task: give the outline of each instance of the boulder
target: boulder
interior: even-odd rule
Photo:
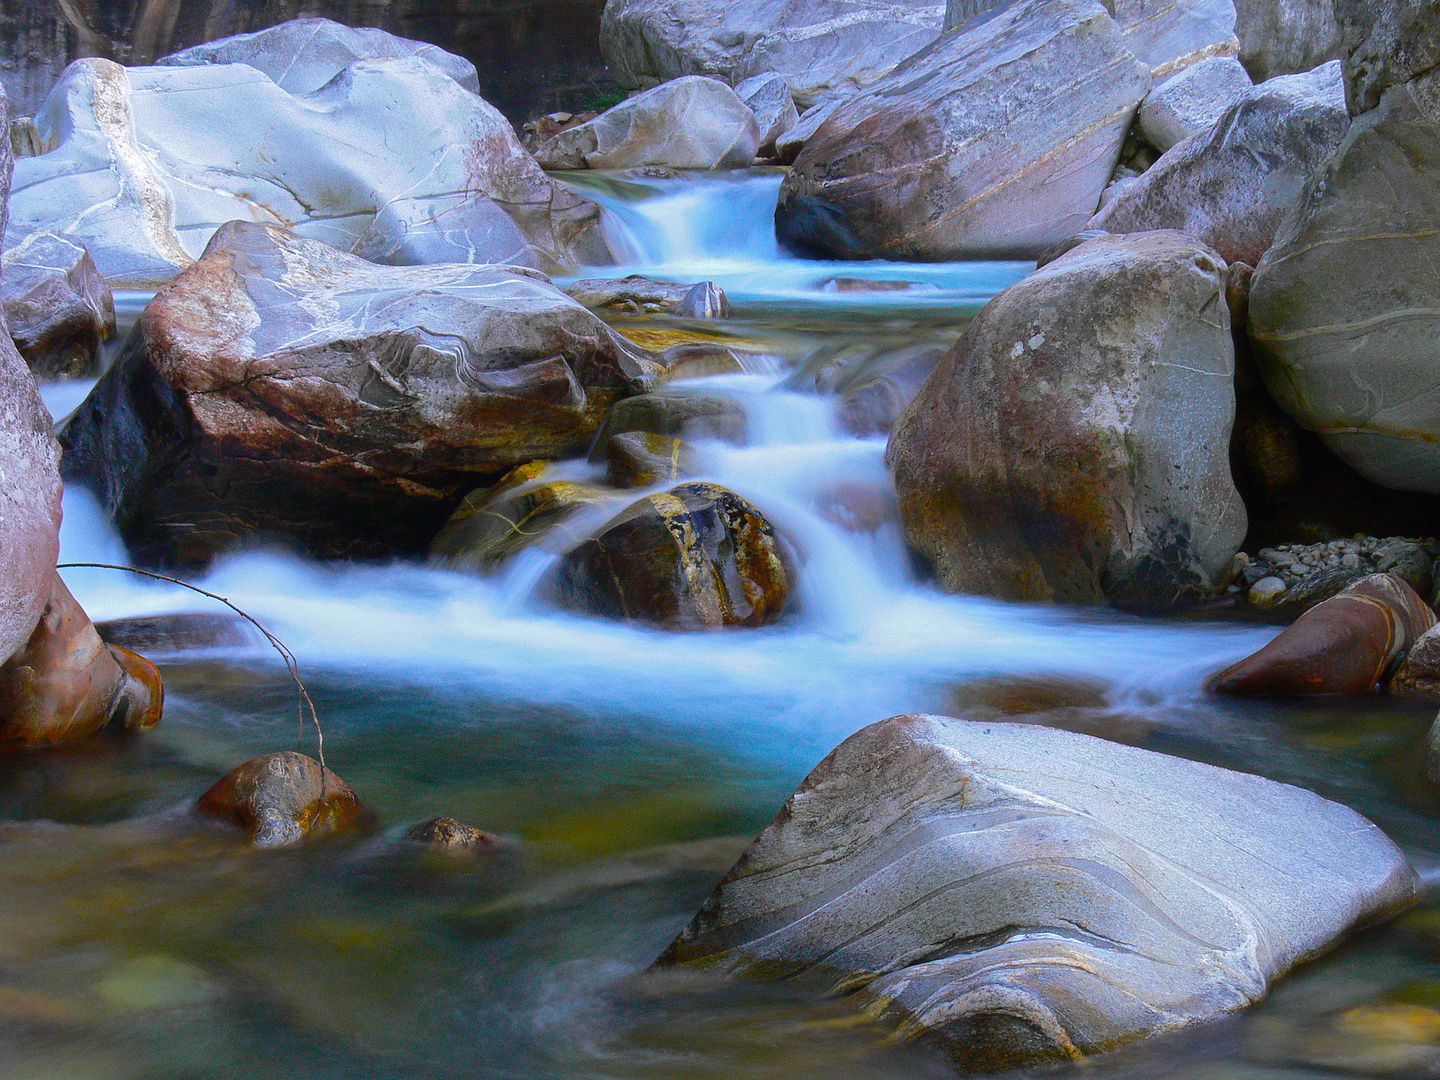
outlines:
[[[292,846],[302,841],[367,827],[373,819],[351,788],[332,771],[306,755],[290,751],[267,754],[243,763],[218,781],[197,800],[194,812],[223,820],[241,829],[253,847],[273,849]]]
[[[429,546],[432,558],[447,568],[481,573],[490,571],[521,551],[538,544],[558,553],[572,546],[580,537],[562,526],[580,510],[614,501],[615,493],[601,486],[560,479],[538,479],[494,493],[480,492],[463,500]]]
[[[58,470],[59,448],[52,434],[53,421],[40,398],[34,378],[14,346],[0,308],[0,422],[0,474],[5,478],[0,503],[0,636],[0,660],[11,658],[32,636],[51,598],[61,516],[61,484]],[[11,174],[10,140],[0,139],[0,236],[4,236]],[[0,129],[8,125],[8,111],[4,94],[0,89]]]
[[[1149,68],[1128,53],[1114,19],[1094,0],[1038,0],[1009,7],[983,23],[951,33],[908,59],[864,93],[839,105],[806,143],[783,182],[776,211],[777,236],[789,247],[824,257],[937,261],[966,258],[1034,257],[1041,249],[1085,227],[1113,170],[1136,106],[1151,86]]]
[[[660,373],[660,366],[534,272],[512,267],[453,266],[381,267],[277,228],[233,221],[219,230],[204,257],[158,294],[141,316],[124,351],[63,429],[66,476],[95,490],[138,561],[195,568],[251,537],[275,537],[317,557],[371,558],[422,550],[465,492],[526,461],[583,453],[612,403]]]
[[[124,648],[107,646],[57,573],[51,569],[51,586],[43,613],[27,643],[0,667],[0,745],[9,750],[83,742],[105,729],[130,734],[150,729],[158,722],[164,704],[160,673],[149,661]]]
[[[799,117],[789,83],[784,77],[774,72],[766,72],[741,81],[734,88],[736,94],[755,116],[760,130],[760,140],[757,153],[774,154],[776,140],[796,125]]]
[[[1225,669],[1211,680],[1210,687],[1214,692],[1246,696],[1293,696],[1330,693],[1366,694],[1392,673],[1391,668],[1436,621],[1435,613],[1413,590],[1394,574],[1377,574],[1363,579],[1307,611],[1260,650]]]
[[[1248,332],[1264,382],[1279,405],[1303,427],[1321,434],[1328,448],[1368,479],[1392,488],[1440,494],[1440,388],[1432,377],[1440,358],[1440,281],[1430,270],[1440,256],[1440,72],[1388,89],[1380,105],[1355,121],[1328,160],[1311,177],[1255,273],[1251,286]]]
[[[554,272],[572,270],[577,263],[613,261],[599,229],[598,207],[550,181],[521,146],[505,117],[418,54],[407,58],[358,60],[317,90],[296,96],[245,63],[125,68],[103,59],[78,60],[68,68],[33,120],[41,154],[18,161],[11,203],[11,229],[21,235],[46,229],[82,241],[112,288],[155,288],[197,259],[219,223],[234,219],[290,226],[302,235],[377,261],[405,264],[446,261],[515,263]]]
[[[619,103],[589,121],[561,131],[534,148],[535,159],[547,169],[611,168],[618,169],[648,166],[695,169],[735,168],[751,165],[762,137],[754,114],[728,85],[715,79],[692,75],[666,82]]]
[[[620,279],[579,279],[564,289],[573,299],[591,309],[605,308],[623,312],[663,312],[698,318],[725,317],[732,313],[723,289],[707,281],[688,284],[656,281],[637,275],[633,275]]]
[[[745,0],[721,6],[701,0],[608,0],[601,23],[600,46],[614,80],[628,88],[643,88],[691,74],[714,76],[732,85],[756,75],[774,71],[789,81],[797,105],[804,109],[825,98],[848,96],[883,75],[903,59],[935,40],[941,29],[946,5],[928,0]]]
[[[1163,77],[1199,61],[1221,55],[1235,55],[1239,45],[1235,39],[1236,9],[1232,0],[1103,0],[1104,5],[1120,26],[1125,46],[1138,59],[1152,68],[1158,77]]]
[[[730,626],[760,626],[781,616],[789,599],[790,575],[772,527],[760,511],[735,493],[712,483],[690,483],[639,500],[561,559],[556,589],[561,605],[575,611],[655,625],[670,630],[707,630]]]
[[[1074,733],[1032,725],[902,715],[871,725],[846,740],[816,767],[656,963],[695,965],[717,973],[810,981],[839,993],[859,991],[870,1023],[889,1021],[896,1041],[927,1035],[940,1041],[965,1069],[998,1070],[1054,1059],[1075,1059],[1221,1016],[1250,1005],[1291,968],[1332,946],[1353,927],[1393,913],[1416,899],[1416,874],[1390,839],[1354,811],[1300,788]]]
[[[1388,87],[1401,85],[1440,66],[1440,15],[1433,0],[1334,0],[1334,15],[1340,31],[1340,56],[1344,66],[1347,101],[1352,115],[1357,116],[1376,107]]]
[[[469,92],[479,94],[478,74],[472,62],[430,44],[406,39],[372,27],[350,27],[325,18],[311,17],[290,20],[258,31],[221,38],[178,51],[155,61],[160,66],[187,66],[243,64],[265,73],[278,87],[293,95],[302,96],[322,88],[341,72],[358,61],[418,58],[444,73]]]
[[[1294,206],[1307,179],[1338,145],[1349,125],[1336,61],[1310,72],[1273,79],[1253,89],[1208,129],[1173,145],[1147,172],[1118,189],[1091,221],[1089,226],[1119,233],[1175,228],[1216,249],[1226,260],[1256,264],[1270,246],[1282,221]]]
[[[1140,131],[1148,143],[1162,153],[1177,143],[1199,132],[1207,132],[1225,112],[1245,97],[1251,91],[1251,81],[1243,66],[1234,57],[1217,57],[1202,61],[1183,70],[1150,91],[1141,104],[1138,119]]]
[[[240,616],[232,613],[202,612],[180,612],[157,615],[131,617],[108,620],[95,624],[96,631],[108,646],[150,653],[178,653],[201,650],[231,649],[264,644],[264,639],[256,628]]]
[[[111,292],[82,243],[47,231],[29,234],[4,251],[0,296],[12,340],[37,378],[89,377],[99,373],[101,344],[115,336],[116,318]]]
[[[1234,0],[1236,12],[1236,32],[1239,42],[1239,58],[1256,83],[1282,75],[1306,72],[1339,57],[1340,31],[1335,19],[1334,0]]]
[[[607,482],[615,488],[645,487],[677,480],[694,471],[693,450],[679,438],[636,431],[618,433],[608,439],[603,450],[607,469]]]
[[[775,152],[777,159],[784,164],[792,164],[804,145],[827,119],[843,104],[845,99],[837,99],[816,105],[806,110],[798,119],[796,125],[777,138]]]
[[[1234,408],[1234,353],[1225,294],[1226,267],[1212,251],[1176,232],[1091,239],[1000,294],[975,317],[897,422],[886,454],[894,473],[907,539],[933,566],[943,588],[1023,600],[1102,601],[1140,609],[1165,608],[1211,595],[1221,585],[1246,530],[1246,513],[1231,479],[1228,451]]]
[[[1435,625],[1426,630],[1413,641],[1387,685],[1388,690],[1394,694],[1417,698],[1434,703],[1440,703],[1440,625]]]

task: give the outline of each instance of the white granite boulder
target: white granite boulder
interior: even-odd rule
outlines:
[[[1234,0],[1237,16],[1236,31],[1239,42],[1239,58],[1256,82],[1262,82],[1277,76],[1308,71],[1339,56],[1340,32],[1336,19],[1333,0]]]
[[[761,132],[759,150],[761,154],[774,153],[776,141],[798,123],[799,117],[788,81],[778,73],[770,72],[754,76],[735,85],[735,93],[754,113]]]
[[[471,62],[431,44],[406,39],[373,27],[353,28],[326,18],[297,18],[255,32],[231,36],[191,47],[156,60],[157,65],[182,66],[242,63],[263,72],[288,93],[299,96],[318,90],[355,61],[417,57],[446,73],[461,86],[478,95],[479,89],[477,72]]]
[[[1276,978],[1332,946],[1353,927],[1382,918],[1414,902],[1417,876],[1393,842],[1356,812],[1295,786],[1042,726],[911,715],[880,721],[851,736],[814,769],[656,964],[693,964],[720,973],[801,980],[860,994],[871,1022],[889,1022],[897,1039],[938,1038],[965,1069],[993,1070],[1081,1057],[1221,1016],[1257,1002]]]
[[[753,112],[728,85],[716,79],[689,75],[654,87],[620,103],[591,120],[559,132],[534,148],[535,159],[546,169],[625,168],[654,165],[673,168],[708,169],[750,166],[761,143],[761,132]]]
[[[1349,126],[1338,61],[1332,61],[1309,73],[1275,78],[1255,87],[1208,129],[1176,144],[1140,177],[1118,183],[1088,227],[1123,233],[1175,228],[1211,246],[1227,260],[1255,264],[1270,246],[1281,223],[1299,197],[1302,186],[1339,143]]]
[[[285,226],[339,248],[388,262],[504,262],[556,272],[579,263],[609,261],[595,205],[552,183],[522,148],[505,117],[425,58],[358,60],[310,94],[292,95],[254,67],[243,64],[125,68],[100,58],[73,62],[33,120],[39,155],[17,160],[11,202],[12,232],[56,231],[83,241],[111,287],[155,287],[195,260],[221,223],[235,219]]]
[[[1210,597],[1220,585],[1246,531],[1247,516],[1230,474],[1229,447],[1234,414],[1234,353],[1226,295],[1226,266],[1212,251],[1176,232],[1090,239],[997,296],[972,320],[896,423],[888,447],[906,537],[948,590],[1017,600],[1112,604],[1137,610],[1162,610]]]
[[[1151,90],[1141,104],[1138,117],[1139,130],[1147,142],[1162,153],[1189,136],[1209,130],[1224,112],[1244,98],[1251,91],[1252,83],[1243,65],[1234,57],[1215,57],[1192,65]]]
[[[608,0],[602,17],[600,45],[612,76],[625,88],[642,88],[690,74],[715,76],[732,85],[752,76],[773,70],[788,79],[801,109],[826,98],[850,95],[888,72],[896,63],[933,41],[941,31],[946,5],[938,0],[742,0],[719,5],[705,0]]]
[[[1121,27],[1124,44],[1136,58],[1149,65],[1158,77],[1164,77],[1201,60],[1220,55],[1235,55],[1238,45],[1235,36],[1236,9],[1232,0],[1101,0]]]
[[[1280,406],[1304,427],[1319,433],[1330,449],[1371,480],[1396,489],[1440,493],[1440,327],[1440,229],[1440,71],[1387,89],[1378,106],[1356,119],[1332,156],[1311,178],[1251,281],[1249,331],[1266,385]]]
[[[1115,165],[1134,111],[1152,83],[1149,68],[1132,57],[1113,18],[1094,0],[1034,0],[1005,9],[984,22],[953,32],[908,59],[867,91],[837,107],[802,148],[782,186],[776,213],[777,234],[787,246],[824,257],[922,260],[1029,256],[1084,228]]]

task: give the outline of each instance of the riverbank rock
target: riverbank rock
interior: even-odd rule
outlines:
[[[798,124],[799,116],[788,80],[776,72],[767,72],[740,81],[734,86],[735,93],[755,116],[760,132],[759,154],[775,154],[775,141]]]
[[[0,296],[12,340],[37,378],[51,379],[92,376],[99,372],[101,345],[115,336],[116,316],[111,292],[83,245],[70,238],[44,231],[28,235],[4,251]]]
[[[1307,611],[1262,649],[1225,669],[1211,680],[1210,687],[1214,692],[1246,696],[1293,696],[1329,693],[1365,694],[1390,675],[1392,665],[1437,621],[1434,612],[1408,585],[1392,574],[1369,576]]]
[[[1376,107],[1388,88],[1401,85],[1440,67],[1440,28],[1437,24],[1435,6],[1428,0],[1334,0],[1334,15],[1340,31],[1340,56],[1344,66],[1347,98],[1352,116],[1358,116]]]
[[[823,99],[848,96],[882,76],[903,59],[933,42],[940,33],[946,5],[922,0],[749,0],[737,5],[713,5],[700,0],[608,0],[601,23],[600,46],[612,76],[622,87],[644,88],[688,75],[708,75],[733,85],[753,76],[775,71],[790,83],[796,104],[803,109]]]
[[[563,607],[585,613],[651,624],[672,630],[706,630],[729,626],[758,626],[772,621],[783,613],[789,598],[790,575],[772,526],[752,504],[725,488],[709,483],[689,483],[640,500],[562,558],[559,569],[556,592]]]
[[[1283,609],[1295,615],[1335,595],[1362,578],[1377,573],[1393,573],[1423,597],[1430,597],[1435,587],[1434,566],[1440,555],[1440,543],[1433,539],[1419,540],[1396,537],[1358,537],[1315,544],[1282,543],[1259,550],[1255,555],[1240,555],[1243,565],[1236,584],[1248,590],[1249,603],[1258,607]],[[1274,581],[1258,596],[1254,594],[1262,581]]]
[[[1273,79],[1253,89],[1208,129],[1173,146],[1144,174],[1117,187],[1088,225],[1119,233],[1175,228],[1214,248],[1224,259],[1256,265],[1271,245],[1282,222],[1294,206],[1307,179],[1334,150],[1349,127],[1338,62],[1331,62],[1312,72]]]
[[[534,148],[534,157],[545,169],[607,168],[618,169],[653,165],[672,168],[705,169],[746,167],[752,163],[761,142],[761,132],[754,114],[728,85],[716,79],[692,75],[669,81],[623,101],[589,121],[561,131]]]
[[[16,749],[69,744],[85,741],[105,729],[131,734],[150,729],[159,721],[164,704],[160,672],[147,660],[123,648],[107,646],[57,573],[51,571],[51,585],[44,611],[27,643],[0,667],[0,747]]]
[[[220,229],[203,259],[160,292],[143,313],[123,353],[62,431],[67,479],[90,486],[113,517],[135,558],[147,563],[195,568],[250,538],[277,538],[317,557],[370,558],[423,550],[463,493],[527,461],[582,453],[613,403],[660,373],[659,365],[541,277],[510,266],[383,267],[274,227],[233,221]]]
[[[1139,129],[1149,144],[1162,153],[1184,139],[1200,132],[1209,131],[1222,114],[1246,96],[1252,89],[1251,80],[1242,65],[1234,57],[1215,57],[1187,68],[1150,91],[1141,103],[1138,118]]]
[[[1050,1059],[1075,1059],[1245,1008],[1294,965],[1332,946],[1349,929],[1413,903],[1417,878],[1402,854],[1378,829],[1351,810],[1300,788],[1064,731],[1029,725],[903,715],[873,724],[848,739],[815,768],[656,964],[700,964],[712,971],[770,978],[811,978],[874,1002],[870,1014],[896,1024],[895,1038],[938,1038],[965,1069],[998,1070]]]
[[[1440,355],[1440,282],[1428,268],[1440,255],[1440,72],[1389,89],[1377,107],[1355,121],[1332,155],[1308,181],[1251,282],[1248,331],[1262,375],[1276,402],[1303,427],[1320,434],[1333,452],[1367,478],[1391,488],[1440,494],[1440,390],[1432,377]]]
[[[286,225],[303,235],[376,261],[392,263],[483,262],[519,264],[559,273],[580,264],[613,262],[599,228],[598,207],[550,181],[521,146],[505,118],[452,77],[417,54],[404,59],[359,59],[317,90],[295,95],[244,63],[125,68],[103,59],[76,60],[66,71],[34,118],[33,136],[41,153],[18,161],[11,205],[11,228],[19,235],[48,229],[84,243],[102,274],[113,288],[155,288],[197,259],[219,223],[234,219]]]
[[[178,51],[155,61],[159,66],[187,66],[243,64],[262,72],[283,90],[298,96],[320,89],[348,67],[359,61],[417,58],[448,75],[463,88],[476,95],[480,94],[476,68],[470,61],[430,44],[403,38],[374,27],[351,27],[326,18],[311,17],[292,19],[258,31],[221,38]]]
[[[888,449],[907,537],[948,590],[1027,600],[1112,603],[1130,608],[1161,609],[1206,597],[1219,588],[1246,530],[1246,513],[1231,479],[1228,456],[1234,409],[1234,354],[1225,295],[1226,267],[1213,252],[1176,232],[1091,239],[1001,294],[972,321],[897,422]]]
[[[1282,75],[1306,72],[1339,57],[1340,29],[1336,21],[1334,0],[1235,0],[1237,36],[1239,40],[1239,59],[1257,83]]]
[[[1113,170],[1135,109],[1151,86],[1150,70],[1127,51],[1115,21],[1092,0],[1036,0],[1007,8],[981,24],[948,35],[908,59],[864,93],[839,105],[805,144],[782,185],[776,212],[777,235],[788,247],[823,257],[934,261],[967,258],[1028,257],[1085,227]]]
[[[367,827],[373,818],[350,787],[332,771],[306,755],[288,751],[263,755],[238,766],[205,792],[196,803],[195,812],[229,822],[242,830],[253,847],[273,849],[292,846],[302,841]]]

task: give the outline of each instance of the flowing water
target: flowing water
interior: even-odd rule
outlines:
[[[641,341],[684,331],[734,346],[746,370],[685,384],[730,398],[747,418],[745,444],[701,443],[702,477],[728,485],[762,507],[798,554],[798,604],[778,625],[758,630],[680,636],[562,614],[545,604],[543,583],[556,556],[532,549],[490,579],[419,565],[320,565],[262,548],[224,560],[197,583],[242,605],[294,649],[323,721],[326,759],[379,815],[387,831],[365,842],[259,856],[183,821],[184,808],[223,772],[258,752],[315,746],[280,662],[261,646],[159,655],[169,695],[163,724],[138,742],[9,762],[0,801],[0,1077],[383,1077],[748,1078],[948,1077],[953,1068],[927,1045],[889,1046],[852,1000],[794,987],[643,973],[810,768],[841,739],[873,720],[916,709],[991,717],[1008,714],[1300,783],[1366,812],[1427,868],[1435,861],[1437,800],[1423,783],[1417,750],[1431,716],[1386,698],[1287,706],[1212,700],[1201,689],[1204,676],[1264,643],[1274,629],[1214,619],[1140,619],[1102,610],[1028,606],[940,594],[915,575],[895,522],[881,435],[847,435],[823,375],[946,347],[982,302],[1030,269],[1026,264],[823,264],[784,257],[768,224],[778,175],[572,179],[603,203],[623,272],[722,284],[736,309],[730,319],[701,324],[637,314],[613,318]],[[1062,1072],[1109,1077],[1270,1078],[1440,1074],[1440,908],[1425,906],[1298,972],[1254,1011]],[[177,587],[107,571],[67,570],[64,576],[94,619],[204,609],[206,601]],[[510,852],[465,866],[415,862],[389,842],[407,825],[444,813],[513,838]],[[67,491],[61,560],[125,562],[123,548],[84,490]],[[79,401],[75,385],[44,388],[57,417]],[[581,479],[598,473],[579,461],[560,468]]]

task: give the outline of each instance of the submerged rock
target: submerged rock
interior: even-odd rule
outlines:
[[[1135,109],[1151,85],[1150,67],[1137,61],[1123,44],[1119,27],[1102,6],[1089,0],[1036,0],[1008,8],[981,24],[958,30],[910,57],[865,92],[839,105],[805,144],[781,187],[776,213],[777,234],[786,245],[823,257],[925,260],[1018,256],[1034,257],[1043,248],[1084,228],[1113,170]]]
[[[1440,494],[1440,388],[1433,376],[1440,359],[1440,279],[1431,271],[1440,255],[1440,71],[1389,89],[1377,107],[1355,120],[1333,154],[1311,176],[1251,284],[1248,330],[1266,386],[1279,405],[1301,426],[1318,433],[1334,453],[1368,479],[1391,488]]]
[[[722,317],[731,314],[725,292],[712,282],[680,283],[656,281],[636,274],[620,279],[583,279],[575,281],[565,289],[567,294],[588,308],[606,308],[621,311],[665,312],[700,318]]]
[[[725,488],[710,483],[690,483],[641,499],[562,558],[556,590],[563,606],[581,612],[653,624],[672,630],[705,630],[728,626],[758,626],[774,620],[786,609],[791,579],[772,526],[754,506]]]
[[[1274,79],[1252,89],[1209,128],[1174,145],[1143,175],[1117,188],[1089,225],[1121,234],[1173,227],[1212,247],[1226,259],[1255,265],[1270,247],[1283,220],[1297,202],[1303,184],[1339,144],[1350,124],[1345,108],[1338,61],[1311,72]]]
[[[537,478],[533,481],[496,492],[486,488],[464,499],[430,545],[430,555],[447,568],[487,573],[522,550],[538,545],[555,552],[571,547],[578,538],[571,529],[562,526],[580,510],[616,500],[614,492],[595,485],[566,480]]]
[[[1356,812],[1299,788],[1076,734],[1029,725],[904,715],[869,726],[846,741],[817,766],[656,964],[699,964],[724,973],[795,979],[806,974],[873,1001],[870,1014],[896,1024],[898,1037],[935,1036],[966,1069],[1005,1069],[1049,1059],[1078,1058],[1245,1008],[1294,965],[1332,946],[1347,930],[1414,902],[1417,878],[1400,850]]]
[[[606,440],[603,451],[607,467],[607,481],[616,488],[644,487],[676,480],[693,471],[693,449],[680,438],[635,431],[617,433]]]
[[[640,88],[694,74],[713,76],[732,84],[772,71],[788,79],[798,106],[805,108],[822,99],[847,96],[880,77],[905,58],[935,40],[941,29],[946,4],[923,0],[751,0],[720,6],[703,0],[611,0],[605,6],[599,42],[612,77],[624,87]]]
[[[338,775],[306,755],[288,751],[263,755],[238,766],[209,789],[196,803],[195,812],[224,820],[243,830],[252,846],[259,848],[278,848],[369,825],[372,816],[353,791]]]
[[[99,373],[101,344],[115,336],[116,320],[112,294],[83,245],[71,238],[40,231],[27,236],[4,252],[0,294],[12,340],[37,378],[62,378],[92,376]]]
[[[945,589],[1014,599],[1112,603],[1129,608],[1161,609],[1211,596],[1221,585],[1246,530],[1246,512],[1230,476],[1229,443],[1234,411],[1234,353],[1225,294],[1226,266],[1213,252],[1176,232],[1091,239],[999,295],[971,322],[898,420],[888,450],[908,542],[931,564]]]
[[[51,590],[44,612],[28,642],[0,667],[0,746],[11,749],[70,744],[85,741],[105,729],[131,734],[150,729],[159,721],[164,704],[160,672],[147,660],[124,648],[107,646],[57,573],[52,572]]]
[[[634,431],[685,439],[712,438],[736,444],[744,443],[748,426],[746,417],[740,406],[731,398],[680,387],[668,387],[656,392],[636,395],[619,401],[611,410],[597,436],[591,454],[591,461],[601,461],[610,439],[619,434]]]
[[[1392,673],[1392,667],[1437,620],[1434,611],[1407,585],[1392,573],[1369,576],[1307,611],[1262,649],[1220,672],[1208,684],[1214,692],[1248,696],[1294,696],[1330,693],[1367,693]]]
[[[563,130],[533,148],[535,158],[543,167],[553,169],[619,169],[653,165],[681,169],[712,169],[750,166],[762,141],[755,115],[729,86],[719,80],[691,75],[664,83],[624,101],[591,120]]]
[[[423,846],[430,851],[452,856],[473,857],[506,849],[511,846],[498,836],[461,822],[453,818],[442,816],[416,824],[406,831],[404,838],[407,842]]]
[[[276,537],[316,556],[366,558],[424,549],[463,493],[526,461],[583,453],[615,399],[639,389],[660,366],[540,276],[515,267],[381,267],[279,229],[233,221],[220,229],[203,259],[161,292],[144,311],[123,353],[64,428],[66,477],[94,488],[137,560],[193,568],[253,537]]]
[[[83,242],[111,287],[152,288],[169,280],[198,257],[220,223],[234,219],[292,226],[301,235],[386,263],[487,262],[526,265],[553,273],[611,260],[594,204],[551,182],[520,145],[508,120],[418,53],[402,59],[358,59],[318,89],[296,94],[244,63],[125,68],[101,58],[71,63],[33,119],[39,153],[19,161],[11,203],[11,227],[18,235],[49,229]]]
[[[181,612],[159,615],[122,618],[96,623],[96,631],[108,645],[150,653],[172,653],[221,648],[233,648],[263,643],[263,636],[241,616],[230,613],[202,612]]]

